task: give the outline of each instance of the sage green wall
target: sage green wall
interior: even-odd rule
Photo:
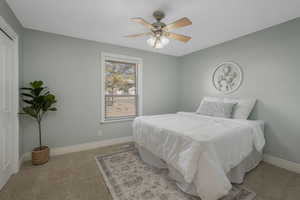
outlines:
[[[84,40],[48,33],[26,29],[24,32],[23,51],[23,83],[38,79],[44,80],[52,91],[57,94],[59,101],[58,105],[59,111],[48,115],[43,125],[45,143],[53,147],[59,147],[126,136],[131,135],[131,122],[100,124],[100,55],[102,51],[112,53],[138,57],[142,58],[144,63],[143,76],[143,104],[144,114],[156,114],[176,112],[178,110],[195,111],[202,97],[209,95],[219,95],[214,89],[211,83],[211,74],[216,65],[224,61],[234,61],[241,65],[245,77],[242,85],[239,90],[229,96],[244,97],[254,97],[258,99],[257,105],[252,117],[266,121],[266,133],[267,145],[265,150],[269,154],[300,163],[300,125],[298,118],[300,111],[298,104],[300,100],[300,91],[298,86],[300,79],[300,19],[296,19],[286,23],[206,49],[181,57],[168,56],[112,45]],[[37,145],[37,132],[34,122],[28,119],[23,119],[22,127],[24,131],[23,136],[23,152],[27,152]],[[103,132],[103,136],[96,135],[100,128]]]
[[[266,127],[265,131],[267,143],[266,150],[267,153],[281,158],[300,163],[300,125],[299,121],[300,111],[300,89],[299,85],[300,81],[300,18],[288,22],[267,29],[213,47],[195,52],[180,59],[180,76],[181,80],[180,89],[180,106],[181,110],[190,111],[195,111],[202,97],[210,95],[219,95],[213,87],[211,81],[211,76],[213,71],[217,64],[226,61],[235,61],[241,66],[244,73],[244,80],[239,90],[231,95],[238,97],[254,97],[259,100],[252,117],[266,121]]]
[[[24,68],[23,79],[23,83],[27,83],[33,80],[43,80],[51,90],[57,95],[58,101],[58,111],[54,113],[49,113],[43,124],[43,141],[51,147],[59,147],[83,143],[128,136],[132,134],[131,126],[132,122],[125,122],[104,124],[100,124],[100,112],[101,108],[100,89],[100,52],[105,52],[130,56],[139,57],[143,59],[143,114],[149,115],[154,114],[171,113],[177,111],[178,99],[179,76],[178,73],[178,58],[149,52],[79,39],[48,33],[26,29],[24,32],[23,53],[24,57],[23,62]],[[24,131],[23,149],[24,153],[29,151],[38,144],[37,130],[34,122],[28,119],[24,119],[23,127]],[[103,136],[98,136],[97,133],[100,128],[103,132]]]
[[[22,26],[10,8],[4,0],[0,0],[0,15],[14,30],[18,35],[19,37],[19,83],[23,82],[22,81],[22,40],[23,28]],[[19,152],[21,155],[22,151],[22,130],[20,125],[19,144]]]

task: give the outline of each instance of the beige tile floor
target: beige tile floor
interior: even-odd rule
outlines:
[[[24,163],[19,173],[11,177],[9,181],[0,192],[0,200],[110,200],[112,199],[106,187],[103,179],[97,167],[94,157],[101,153],[112,152],[118,150],[120,146],[114,146],[102,148],[52,157],[49,163],[42,166],[32,166],[29,161]],[[300,175],[284,170],[266,163],[261,163],[258,167],[247,175],[245,180],[244,185],[257,193],[257,200],[300,200]]]

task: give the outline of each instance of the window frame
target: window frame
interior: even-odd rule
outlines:
[[[134,119],[136,117],[142,115],[142,69],[143,63],[141,58],[122,55],[114,54],[103,52],[101,52],[101,93],[100,97],[101,109],[101,117],[100,122],[103,123],[110,123],[115,122],[130,121]],[[105,116],[105,62],[106,60],[110,60],[117,61],[121,62],[134,63],[137,65],[137,69],[136,73],[137,77],[136,84],[137,82],[137,96],[136,94],[137,104],[136,106],[137,110],[137,116],[127,117],[122,117],[114,119],[106,119]]]

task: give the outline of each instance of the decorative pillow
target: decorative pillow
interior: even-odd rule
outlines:
[[[224,102],[224,99],[220,97],[214,97],[207,96],[203,97],[203,98],[200,103],[200,104],[197,109],[196,113],[198,113],[201,105],[206,101],[215,102]]]
[[[213,102],[218,101],[222,101],[225,99],[221,97],[213,97],[207,96],[205,97],[201,100],[206,101],[215,101]]]
[[[211,101],[203,100],[200,105],[197,111],[198,114],[212,116],[216,117],[231,118],[232,116],[233,107],[234,107],[236,103],[234,103],[228,102],[228,103],[217,101]]]
[[[203,98],[200,103],[199,107],[198,107],[196,112],[198,112],[198,111],[200,107],[203,103],[204,101],[217,102],[224,102],[224,99],[220,97],[214,97],[207,96],[203,97]]]
[[[224,98],[224,102],[231,103],[236,103],[236,105],[233,109],[232,118],[239,119],[248,119],[249,116],[255,105],[256,101],[256,99],[240,99],[228,98]]]

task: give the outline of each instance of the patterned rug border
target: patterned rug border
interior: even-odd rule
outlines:
[[[120,200],[119,198],[114,191],[113,187],[110,182],[109,179],[106,174],[98,159],[98,157],[102,157],[102,158],[111,156],[116,154],[123,153],[136,150],[134,144],[125,144],[121,146],[119,150],[115,152],[105,153],[100,154],[94,157],[95,160],[103,178],[104,178],[106,189],[107,187],[107,191],[111,194],[113,200]],[[236,188],[241,188],[251,193],[252,194],[248,196],[247,199],[243,199],[246,200],[255,200],[256,194],[256,193],[252,191],[252,190],[239,185],[235,185]],[[226,196],[224,199],[224,197],[220,199],[218,200],[226,200]],[[201,198],[198,199],[201,200]]]
[[[108,179],[108,178],[105,173],[104,170],[101,165],[97,158],[99,156],[95,156],[95,159],[98,167],[100,171],[102,176],[104,179],[105,185],[107,189],[107,190],[111,195],[113,200],[117,200],[118,198],[114,192],[113,188]]]
[[[116,151],[117,152],[106,153],[100,154],[94,157],[94,158],[96,161],[98,167],[105,181],[105,186],[107,187],[108,191],[111,195],[113,200],[119,200],[119,197],[117,197],[114,191],[113,187],[110,182],[105,172],[98,159],[98,157],[108,157],[117,154],[125,152],[127,152],[131,151],[135,149],[134,144],[125,144],[121,146],[120,145],[120,150]]]
[[[240,188],[249,192],[250,193],[252,194],[250,195],[245,199],[243,200],[257,200],[255,199],[256,197],[256,193],[250,189],[247,188],[243,186],[237,184],[233,184],[234,187],[236,188]],[[218,200],[227,200],[226,197],[227,196],[223,197],[220,199]],[[235,199],[237,198],[233,199],[233,200],[237,200]]]

